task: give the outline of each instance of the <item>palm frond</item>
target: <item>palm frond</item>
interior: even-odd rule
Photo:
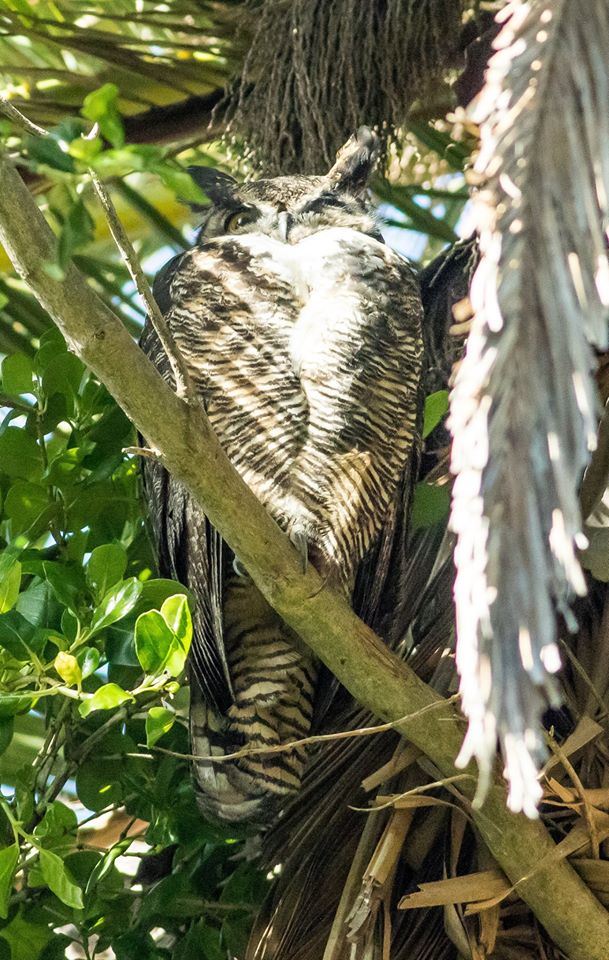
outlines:
[[[454,493],[452,524],[458,534],[456,595],[458,624],[458,658],[464,707],[470,722],[460,761],[476,756],[484,776],[489,773],[499,735],[510,783],[510,807],[534,815],[541,790],[535,775],[544,751],[539,722],[545,703],[557,701],[552,675],[558,668],[556,609],[568,620],[570,600],[586,589],[576,550],[582,545],[578,484],[595,442],[597,413],[591,346],[606,348],[609,298],[609,267],[606,250],[609,215],[609,8],[604,0],[511,0],[498,16],[503,24],[477,109],[481,127],[481,150],[474,169],[479,188],[476,205],[482,257],[470,291],[476,316],[452,399]]]
[[[0,12],[0,76],[4,89],[15,100],[22,98],[32,119],[49,124],[76,113],[87,93],[110,81],[119,86],[121,112],[134,120],[149,109],[157,112],[147,118],[148,137],[156,125],[163,140],[163,110],[171,115],[172,109],[192,100],[190,119],[196,121],[200,110],[199,99],[213,98],[204,114],[207,126],[213,104],[241,62],[248,36],[243,32],[237,37],[234,27],[234,5],[230,3],[199,3],[194,0],[184,0],[163,9],[152,3],[139,4],[134,0],[114,0],[111,8],[99,0],[83,3],[78,0],[58,0],[27,5],[5,4]]]

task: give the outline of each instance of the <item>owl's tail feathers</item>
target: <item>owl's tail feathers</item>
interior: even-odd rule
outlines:
[[[306,762],[306,748],[302,745],[290,747],[290,743],[307,737],[310,731],[313,709],[313,693],[318,670],[310,655],[289,638],[285,627],[266,623],[244,633],[236,649],[230,652],[234,702],[223,716],[206,704],[194,685],[191,697],[191,739],[199,806],[206,815],[228,822],[244,821],[265,824],[273,820],[288,796],[299,790]],[[242,754],[232,759],[222,759],[234,753]]]
[[[213,820],[228,822],[264,822],[273,815],[272,798],[268,793],[257,790],[252,778],[240,773],[236,762],[222,759],[227,755],[240,749],[244,744],[231,741],[226,722],[205,704],[198,690],[193,689],[191,696],[190,724],[191,730],[191,747],[193,755],[193,768],[198,806],[203,814]],[[219,758],[215,762],[210,757]]]

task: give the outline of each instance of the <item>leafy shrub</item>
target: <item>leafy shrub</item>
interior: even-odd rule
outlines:
[[[106,391],[70,352],[56,330],[44,332],[34,356],[11,354],[2,363],[2,406],[7,412],[0,426],[0,783],[0,960],[50,960],[64,956],[67,945],[80,943],[83,956],[92,958],[111,946],[117,958],[198,957],[221,960],[241,952],[255,905],[265,893],[266,881],[247,863],[234,860],[244,838],[233,829],[221,829],[203,821],[197,809],[188,769],[187,690],[179,684],[193,628],[185,589],[172,581],[157,579],[138,496],[138,464],[124,449],[133,440],[131,425]],[[105,849],[90,828],[94,818],[121,810],[125,829]],[[134,882],[124,873],[125,856],[141,858]]]

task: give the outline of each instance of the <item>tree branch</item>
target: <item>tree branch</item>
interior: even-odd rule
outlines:
[[[312,566],[303,574],[300,557],[227,459],[201,408],[194,408],[179,399],[136,345],[118,318],[100,301],[73,265],[67,268],[64,281],[55,281],[44,272],[43,263],[56,260],[57,241],[13,165],[0,153],[0,238],[18,271],[56,323],[72,349],[103,382],[173,475],[183,483],[240,559],[267,600],[331,670],[359,702],[384,721],[396,721],[406,716],[398,730],[431,759],[444,777],[452,777],[462,735],[462,721],[449,703],[421,712],[442,700],[359,619],[341,596],[326,587]],[[498,864],[558,945],[573,960],[605,960],[609,938],[609,916],[566,860],[557,860],[555,845],[540,821],[529,821],[506,810],[504,784],[496,782],[482,809],[472,813],[478,829]],[[465,782],[463,793],[470,798],[474,790]]]

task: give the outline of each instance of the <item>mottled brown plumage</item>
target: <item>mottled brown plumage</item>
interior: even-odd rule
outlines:
[[[416,434],[422,354],[420,298],[416,279],[407,263],[383,244],[367,206],[366,183],[374,158],[376,140],[364,129],[342,151],[326,177],[285,177],[239,185],[225,175],[199,167],[191,171],[211,198],[196,246],[168,264],[157,279],[155,292],[211,422],[232,462],[271,514],[324,577],[351,598],[358,571],[391,527],[398,486]],[[146,464],[146,485],[163,568],[189,586],[196,596],[195,635],[191,657],[193,752],[203,755],[277,743],[305,736],[310,729],[319,670],[311,655],[274,612],[186,494],[156,465]],[[299,748],[275,755],[256,754],[229,764],[194,763],[203,809],[225,819],[268,819],[279,806],[281,797],[298,789],[306,756]],[[168,367],[153,332],[147,327],[142,346],[168,378]],[[358,599],[364,609],[371,584]]]

